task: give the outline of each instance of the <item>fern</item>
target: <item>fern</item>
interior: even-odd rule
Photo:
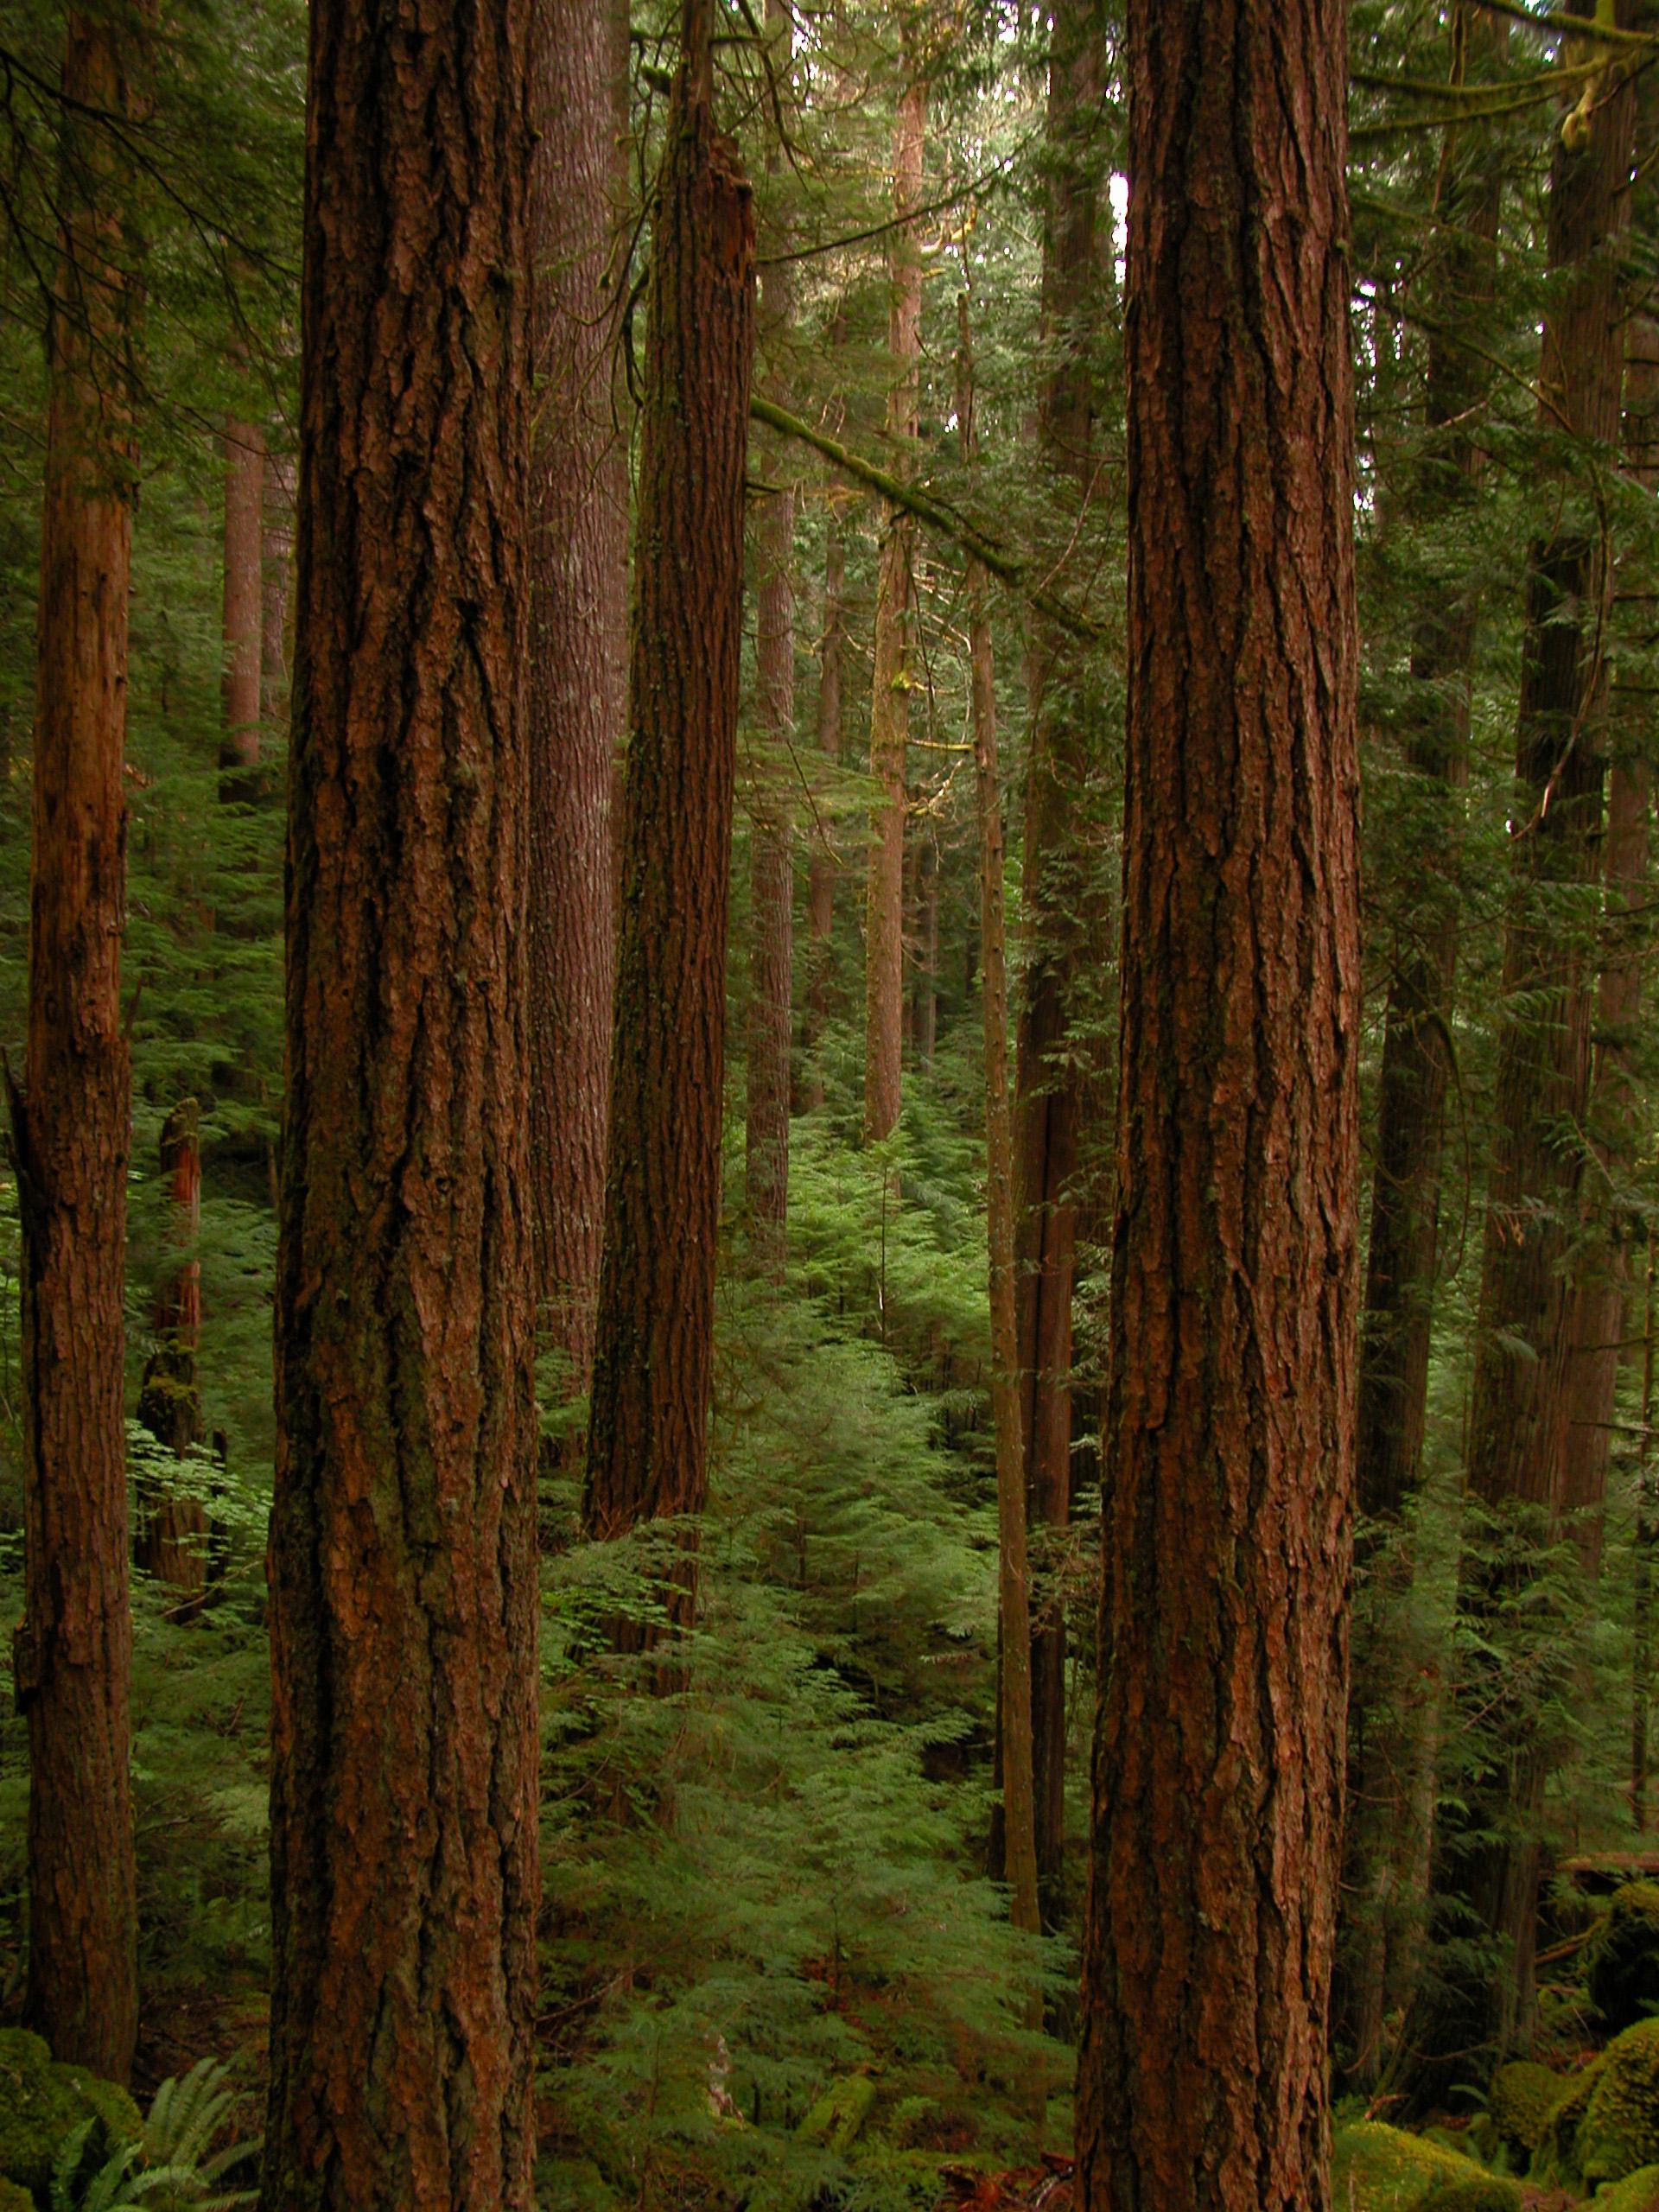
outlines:
[[[84,2122],[67,2137],[55,2162],[51,2187],[51,2212],[131,2212],[131,2208],[148,2207],[157,2212],[242,2212],[257,2202],[257,2190],[216,2189],[226,2174],[257,2154],[258,2142],[239,2140],[209,2156],[209,2146],[233,2113],[235,2100],[226,2068],[219,2061],[203,2058],[182,2077],[169,2077],[158,2088],[145,2120],[141,2143],[123,2145],[91,2172],[82,2171],[97,2120]]]

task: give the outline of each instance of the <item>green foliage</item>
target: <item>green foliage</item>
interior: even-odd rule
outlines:
[[[257,2155],[258,2144],[237,2141],[215,2152],[211,2146],[233,2114],[236,2101],[224,2065],[205,2058],[182,2077],[169,2077],[157,2090],[138,2140],[119,2144],[100,2164],[88,2163],[93,2146],[93,2123],[84,2123],[67,2138],[54,2165],[49,2212],[133,2212],[146,2205],[155,2212],[242,2212],[257,2202],[257,2190],[219,2189],[221,2178]]]
[[[45,2206],[65,2143],[77,2139],[77,2165],[88,2154],[99,2160],[124,2154],[137,2145],[143,2126],[137,2107],[120,2088],[91,2075],[85,2068],[54,2063],[44,2040],[19,2028],[0,2028],[0,2174]]]
[[[1542,2065],[1529,2060],[1507,2063],[1496,2071],[1488,2094],[1487,2110],[1497,2137],[1516,2163],[1523,2168],[1541,2141],[1552,2112],[1566,2086],[1561,2078]]]
[[[1625,1883],[1613,1896],[1595,1931],[1586,1957],[1586,1984],[1590,2000],[1615,2033],[1659,2010],[1659,1884],[1643,1880]]]

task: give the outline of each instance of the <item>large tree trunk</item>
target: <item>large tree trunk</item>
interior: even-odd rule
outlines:
[[[1099,2212],[1328,2212],[1325,2022],[1342,1808],[1357,1277],[1358,933],[1351,411],[1345,203],[1345,10],[1306,0],[1132,0],[1127,54],[1131,122],[1128,340],[1130,569],[1122,1018],[1102,1662],[1079,2079],[1077,2205]]]
[[[531,692],[531,969],[532,1186],[539,1287],[546,1338],[563,1359],[562,1388],[575,1399],[588,1389],[603,1206],[616,940],[613,787],[626,710],[629,465],[617,343],[624,304],[628,145],[628,13],[625,0],[545,0],[537,17],[534,110],[538,135],[532,170],[538,425],[532,505],[533,604]]]
[[[71,10],[66,33],[58,295],[48,327],[48,416],[38,625],[28,1031],[23,1091],[11,1098],[22,1239],[22,1336],[25,1461],[25,1612],[13,1646],[15,1681],[29,1742],[28,2015],[59,2056],[124,2082],[130,2068],[137,2024],[135,1879],[130,1775],[130,1630],[124,1397],[124,1294],[130,1058],[118,990],[125,886],[124,749],[131,522],[136,461],[130,356],[135,242],[123,235],[124,184],[117,143],[104,118],[131,118],[143,10],[122,20]]]
[[[1406,1979],[1427,1904],[1406,1871],[1425,1859],[1412,1819],[1417,1738],[1432,1720],[1421,1707],[1426,1676],[1408,1635],[1411,1562],[1398,1537],[1401,1517],[1419,1484],[1424,1442],[1459,909],[1458,880],[1468,764],[1469,687],[1478,608],[1471,588],[1432,582],[1418,617],[1410,663],[1413,690],[1402,750],[1422,793],[1423,841],[1413,855],[1413,892],[1400,918],[1386,1009],[1359,1375],[1357,1498],[1368,1523],[1394,1529],[1356,1618],[1350,1722],[1351,1790],[1346,1891],[1359,1902],[1343,1942],[1332,2022],[1356,2080],[1370,2084],[1378,2071],[1388,1994]],[[1491,365],[1457,342],[1458,318],[1493,295],[1500,151],[1490,130],[1470,131],[1448,128],[1442,143],[1438,203],[1442,243],[1427,273],[1431,326],[1424,396],[1428,447],[1403,520],[1442,532],[1471,505],[1481,467],[1476,429]],[[1489,78],[1508,34],[1478,6],[1462,4],[1453,19],[1453,84]]]
[[[866,906],[866,1008],[865,1134],[881,1140],[892,1133],[900,1111],[904,1014],[905,841],[911,633],[914,615],[912,570],[915,531],[910,514],[894,507],[886,518],[878,566],[869,764],[877,794],[872,807]],[[893,142],[894,226],[890,247],[889,367],[887,427],[896,474],[903,474],[918,436],[922,293],[922,255],[911,216],[921,201],[926,92],[906,47],[906,66],[912,73],[899,96]]]
[[[985,572],[971,555],[965,568],[969,625],[971,718],[976,773],[986,1104],[987,1192],[993,1396],[999,1533],[999,1732],[1002,1852],[1014,1926],[1036,1933],[1040,1927],[1033,1793],[1030,1594],[1023,1436],[1018,1386],[1013,1122],[1007,1053],[1008,1002],[1003,896],[1003,853],[994,662]],[[976,455],[971,345],[967,296],[959,295],[957,410],[963,461],[971,467]]]
[[[276,1466],[270,1538],[273,1983],[263,2202],[270,2212],[530,2212],[538,1887],[536,1467],[525,1015],[528,765],[522,693],[529,640],[527,210],[529,0],[429,12],[420,38],[349,0],[313,0],[305,219],[298,624],[288,851],[285,1095],[276,1328]]]
[[[792,554],[795,498],[788,484],[765,495],[758,526],[757,749],[751,861],[750,995],[746,1052],[746,1195],[752,1263],[762,1275],[781,1282],[785,1268],[792,1035],[793,844],[788,762],[795,721]],[[777,259],[767,268],[760,287],[760,338],[771,397],[781,403],[787,391],[775,357],[794,314],[791,264]],[[788,75],[791,20],[783,0],[767,0],[766,20],[775,73]],[[784,454],[774,448],[760,472],[768,480],[785,465]],[[768,168],[776,171],[778,149],[768,152]]]
[[[720,1185],[726,945],[741,629],[743,495],[754,310],[753,219],[750,195],[730,143],[714,134],[707,6],[686,0],[686,54],[671,103],[657,209],[649,340],[641,433],[628,762],[622,836],[623,894],[612,1071],[612,1122],[585,1505],[590,1529],[612,1535],[645,1517],[696,1515],[704,1503]],[[677,1582],[676,1617],[690,1613],[690,1560]]]
[[[156,1345],[147,1361],[137,1408],[137,1419],[161,1446],[181,1459],[202,1440],[202,1423],[197,1365],[201,1317],[200,1267],[196,1250],[200,1224],[200,1163],[198,1101],[189,1097],[175,1107],[164,1122],[159,1146],[161,1169],[168,1199],[168,1242],[177,1256],[158,1281],[151,1312]],[[139,1566],[178,1594],[170,1618],[192,1619],[200,1610],[207,1586],[208,1516],[200,1498],[152,1474],[139,1489],[134,1556]]]
[[[1088,695],[1087,655],[1052,622],[1038,618],[1030,658],[1033,734],[1027,793],[1023,885],[1027,960],[1018,1031],[1016,1110],[1018,1220],[1016,1252],[1024,1459],[1032,1522],[1056,1548],[1071,1515],[1072,1313],[1080,1199],[1098,1222],[1109,1180],[1110,1101],[1099,1044],[1074,1032],[1102,999],[1109,968],[1115,896],[1088,793],[1099,779],[1101,715]],[[1043,323],[1050,357],[1038,410],[1039,453],[1054,489],[1053,557],[1077,542],[1086,509],[1096,498],[1093,359],[1106,304],[1100,257],[1098,126],[1109,76],[1107,10],[1103,0],[1062,0],[1055,10],[1047,118],[1049,200],[1044,234]],[[1061,1921],[1066,1730],[1066,1630],[1057,1573],[1039,1575],[1033,1666],[1037,1849],[1046,1925]]]
[[[265,443],[258,426],[232,416],[225,431],[221,719],[219,757],[221,797],[243,800],[257,798],[260,781],[264,583],[262,569]]]
[[[1571,1395],[1572,1249],[1578,1226],[1580,1153],[1560,1132],[1583,1126],[1588,1097],[1593,972],[1586,933],[1571,915],[1597,874],[1601,830],[1606,675],[1601,645],[1609,577],[1588,483],[1566,461],[1548,507],[1552,533],[1531,548],[1517,728],[1510,914],[1506,927],[1495,1094],[1497,1129],[1489,1186],[1469,1429],[1467,1491],[1490,1522],[1461,1563],[1458,1608],[1487,1641],[1496,1613],[1510,1615],[1560,1530]],[[1533,2017],[1540,1822],[1551,1747],[1538,1741],[1535,1670],[1514,1650],[1498,1671],[1473,1657],[1463,1694],[1478,1733],[1480,1764],[1459,1792],[1465,1809],[1443,1822],[1434,1886],[1502,1943],[1506,1955],[1495,1971],[1446,1977],[1425,2027],[1419,2096],[1470,2078],[1471,2054],[1526,2042]],[[1557,137],[1549,198],[1548,260],[1560,283],[1542,330],[1539,427],[1610,445],[1618,434],[1623,350],[1617,243],[1628,224],[1635,92],[1627,77],[1612,73],[1591,84],[1587,105]]]
[[[825,1092],[822,1071],[817,1062],[829,1020],[833,982],[834,891],[839,870],[837,858],[820,825],[814,837],[809,868],[807,906],[809,950],[803,1050],[808,1070],[803,1087],[803,1103],[809,1111],[823,1106]],[[833,767],[840,765],[842,741],[842,686],[845,644],[843,606],[845,582],[844,540],[836,491],[831,487],[826,527],[817,728],[819,755]]]

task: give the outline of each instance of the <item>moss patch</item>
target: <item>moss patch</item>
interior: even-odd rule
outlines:
[[[1517,2212],[1522,2200],[1518,2186],[1491,2174],[1462,2154],[1379,2122],[1361,2121],[1337,2129],[1333,2144],[1336,2204],[1359,2212],[1422,2212],[1431,2202],[1437,2212]]]
[[[1612,2031],[1621,2031],[1649,2017],[1659,2001],[1659,1883],[1639,1879],[1625,1884],[1614,1894],[1587,1949],[1586,1980],[1589,1997]]]
[[[86,2120],[99,2121],[87,2148],[99,2164],[118,2145],[142,2139],[142,2118],[126,2092],[79,2067],[54,2064],[44,2041],[23,2030],[0,2030],[0,2177],[43,2202],[48,2195],[54,2161],[65,2139]]]
[[[1493,2078],[1488,2097],[1488,2112],[1497,2136],[1517,2165],[1523,2168],[1541,2142],[1554,2107],[1569,2084],[1542,2064],[1523,2060],[1500,2066]]]
[[[1599,2190],[1594,2201],[1597,2212],[1659,2212],[1659,2164],[1643,2167],[1622,2180]]]
[[[1633,2025],[1612,2041],[1603,2053],[1577,2131],[1574,2147],[1578,2171],[1591,2188],[1602,2182],[1620,2180],[1646,2164],[1659,2161],[1659,2020]]]

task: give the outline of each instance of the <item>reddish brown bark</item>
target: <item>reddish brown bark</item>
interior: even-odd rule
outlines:
[[[753,220],[750,195],[730,143],[715,136],[710,101],[707,12],[688,3],[687,59],[675,83],[658,193],[649,338],[641,429],[628,761],[622,836],[623,895],[612,1072],[612,1127],[589,1434],[586,1517],[594,1533],[612,1535],[645,1517],[697,1514],[704,1502],[720,1179],[726,945],[741,629],[743,493],[754,310]]]
[[[810,1111],[823,1105],[825,1087],[815,1061],[829,1018],[833,980],[832,942],[835,888],[839,871],[836,853],[821,832],[814,837],[810,862],[807,899],[809,944],[805,1016],[803,1041],[809,1071],[804,1087],[804,1105]],[[817,725],[819,753],[831,766],[840,764],[842,739],[842,686],[844,652],[844,544],[838,506],[832,490],[827,518]]]
[[[872,806],[866,906],[866,1004],[865,1135],[879,1141],[892,1134],[900,1111],[904,1013],[904,875],[910,638],[914,613],[912,575],[915,524],[908,512],[894,508],[886,518],[877,572],[869,767],[878,791]],[[897,456],[893,473],[902,475],[918,436],[922,290],[921,247],[910,216],[921,200],[926,91],[907,53],[912,76],[900,93],[893,139],[894,227],[890,251],[888,438]]]
[[[1570,1404],[1573,1241],[1577,1230],[1581,1154],[1560,1132],[1583,1126],[1588,1096],[1593,972],[1584,931],[1567,917],[1597,872],[1602,813],[1606,671],[1601,645],[1609,579],[1586,474],[1592,463],[1581,447],[1561,458],[1549,534],[1531,548],[1517,728],[1510,874],[1495,1090],[1496,1136],[1490,1178],[1469,1425],[1467,1489],[1491,1522],[1461,1562],[1457,1605],[1472,1626],[1509,1610],[1560,1529]],[[1499,1675],[1476,1662],[1463,1692],[1482,1747],[1480,1764],[1459,1793],[1463,1810],[1443,1821],[1434,1881],[1499,1942],[1503,1956],[1494,1972],[1446,1979],[1421,2032],[1421,2096],[1469,2075],[1470,2053],[1525,2044],[1532,2027],[1541,1811],[1551,1750],[1538,1739],[1535,1702],[1513,1689],[1532,1670],[1514,1653]],[[1627,225],[1635,99],[1629,78],[1613,70],[1594,82],[1581,122],[1559,132],[1552,168],[1547,253],[1561,282],[1542,328],[1539,427],[1608,445],[1618,437],[1623,359],[1617,243]]]
[[[1033,737],[1027,792],[1023,877],[1027,960],[1017,1039],[1017,1271],[1024,1459],[1033,1525],[1058,1533],[1069,1523],[1072,1491],[1072,1312],[1080,1205],[1103,1240],[1112,1104],[1099,1034],[1078,1035],[1102,998],[1111,958],[1115,884],[1089,798],[1104,720],[1086,695],[1086,657],[1050,620],[1037,621],[1029,662]],[[1097,131],[1109,75],[1107,10],[1102,0],[1061,0],[1054,13],[1047,120],[1049,200],[1044,233],[1043,325],[1049,357],[1039,409],[1039,449],[1052,490],[1053,559],[1084,543],[1081,524],[1097,487],[1093,351],[1103,321]],[[1065,1766],[1065,1624],[1057,1576],[1038,1578],[1033,1669],[1038,1856],[1047,1924],[1060,1923]]]
[[[522,690],[528,651],[526,206],[530,153],[528,0],[427,11],[419,36],[346,0],[313,5],[305,209],[296,671],[289,828],[285,1093],[276,1331],[277,1446],[270,1542],[273,1981],[263,2202],[274,2212],[530,2212],[538,1877],[536,1456],[524,1005],[528,769]]]
[[[546,1338],[563,1357],[564,1389],[579,1399],[588,1388],[602,1217],[616,940],[613,786],[626,713],[629,484],[618,337],[626,293],[625,259],[628,174],[628,14],[624,0],[548,0],[537,13],[535,111],[538,137],[532,169],[537,420],[532,543],[531,1012],[532,1061],[532,1185],[540,1297]]]
[[[969,619],[970,705],[976,773],[986,1109],[987,1205],[999,1541],[999,1726],[1002,1854],[1014,1926],[1036,1933],[1039,1928],[1033,1764],[1031,1633],[1026,1484],[1017,1362],[1013,1119],[1007,1051],[1008,1000],[1003,899],[1003,852],[994,661],[985,570],[970,555],[965,568]],[[958,296],[957,417],[963,461],[971,467],[976,454],[972,359],[968,300]]]
[[[1478,610],[1471,589],[1430,582],[1416,624],[1402,753],[1422,796],[1409,897],[1395,931],[1385,1021],[1359,1372],[1357,1498],[1369,1522],[1396,1524],[1419,1484],[1424,1442],[1457,948],[1461,918],[1457,887],[1468,768],[1469,682]],[[1355,1625],[1346,1891],[1356,1900],[1333,1997],[1334,2033],[1358,2082],[1376,2079],[1390,1991],[1404,1995],[1427,1903],[1407,1870],[1426,1863],[1427,1842],[1413,1819],[1425,1675],[1409,1632],[1411,1561],[1396,1543],[1383,1574],[1371,1577]],[[1436,209],[1441,226],[1424,279],[1430,332],[1424,393],[1427,448],[1402,518],[1410,526],[1442,532],[1471,505],[1482,466],[1477,429],[1491,364],[1457,341],[1465,315],[1492,298],[1502,152],[1490,131],[1447,129],[1443,140]],[[1507,41],[1507,29],[1478,7],[1460,4],[1453,18],[1453,83],[1489,79]]]
[[[795,721],[792,554],[795,498],[791,486],[766,494],[758,524],[757,753],[751,857],[750,993],[746,1045],[746,1195],[752,1264],[769,1280],[781,1282],[785,1268],[792,1037],[793,840],[790,753]],[[780,402],[788,395],[777,354],[790,329],[794,303],[790,263],[778,259],[766,267],[759,294],[759,339],[771,396]],[[782,0],[767,0],[766,21],[775,73],[788,73],[791,19]],[[787,461],[774,448],[760,470],[766,480],[777,480]],[[776,147],[768,153],[768,168],[777,169]]]
[[[265,445],[263,433],[257,425],[232,417],[225,432],[223,585],[222,612],[223,663],[221,688],[222,717],[219,757],[221,796],[243,799],[257,798],[261,745],[263,575],[262,569]]]
[[[145,1367],[137,1411],[138,1420],[158,1442],[181,1459],[202,1439],[202,1424],[197,1366],[201,1318],[200,1268],[196,1249],[200,1234],[201,1182],[198,1103],[193,1098],[182,1101],[168,1115],[160,1139],[160,1164],[169,1204],[166,1240],[176,1255],[175,1265],[162,1272],[156,1285],[151,1318],[156,1343]],[[185,1620],[199,1611],[207,1578],[207,1515],[200,1500],[151,1473],[140,1488],[134,1550],[137,1565],[180,1594],[171,1617]]]
[[[1325,2031],[1342,1804],[1357,1274],[1358,937],[1351,393],[1348,341],[1344,10],[1305,0],[1213,0],[1174,10],[1132,0],[1126,56],[1131,114],[1128,341],[1130,565],[1122,1043],[1102,1670],[1079,2071],[1077,2205],[1099,2212],[1325,2212],[1331,2206]]]
[[[22,1243],[22,1344],[25,1466],[25,1613],[14,1641],[14,1678],[29,1739],[28,2015],[59,2056],[124,2082],[130,2068],[137,2021],[135,1882],[129,1761],[131,1642],[124,1408],[124,1288],[130,1059],[119,1001],[126,830],[123,783],[135,446],[129,355],[136,251],[118,213],[125,201],[115,141],[98,118],[132,117],[146,16],[121,19],[71,10],[66,37],[58,296],[48,327],[48,415],[37,640],[28,1031],[23,1090],[11,1099]]]

